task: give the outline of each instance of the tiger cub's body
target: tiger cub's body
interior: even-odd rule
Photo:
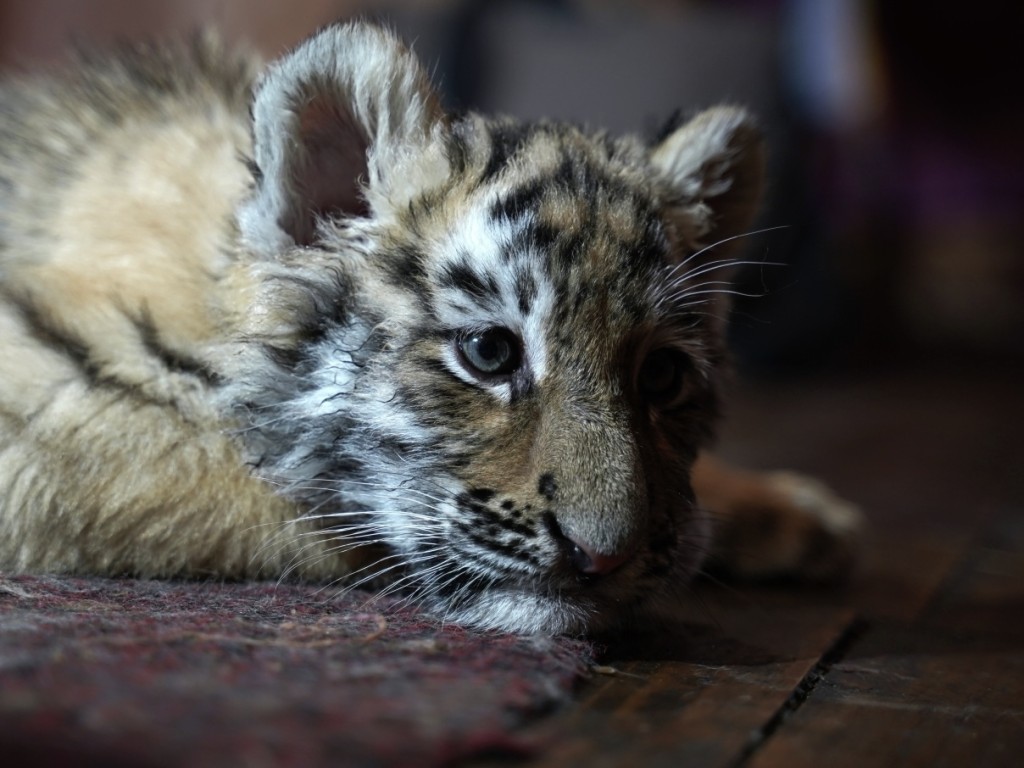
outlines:
[[[723,354],[718,296],[726,255],[705,246],[743,232],[756,206],[761,174],[758,138],[742,111],[721,108],[703,113],[654,144],[585,133],[571,126],[446,115],[410,53],[377,27],[352,25],[327,28],[259,76],[260,62],[204,38],[189,46],[141,49],[86,63],[60,79],[15,81],[0,88],[0,569],[82,573],[336,579],[387,581],[456,621],[515,630],[580,632],[605,627],[691,576],[710,547],[709,515],[698,512],[690,477],[699,449],[711,431]],[[848,557],[858,522],[854,512],[814,484],[771,476],[745,477],[742,494],[730,494],[730,473],[708,463],[697,468],[724,518],[739,521],[747,508],[775,517],[774,538],[731,554],[739,571],[834,570]],[[824,531],[832,546],[816,560],[804,549]]]

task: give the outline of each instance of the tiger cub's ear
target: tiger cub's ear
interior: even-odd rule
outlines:
[[[380,215],[382,207],[402,205],[418,189],[439,181],[447,171],[439,150],[428,152],[433,134],[443,129],[444,117],[439,101],[418,61],[393,35],[378,27],[361,22],[327,27],[270,66],[256,85],[252,106],[254,191],[238,213],[240,229],[249,248],[268,256],[294,245],[311,245],[317,240],[317,220],[346,216]]]
[[[747,113],[739,108],[717,107],[705,111],[667,133],[651,150],[651,159],[654,166],[675,189],[678,197],[674,204],[683,233],[693,247],[719,242],[745,232],[756,215],[759,207],[764,174],[764,149],[760,133]],[[716,248],[716,256],[722,253]]]

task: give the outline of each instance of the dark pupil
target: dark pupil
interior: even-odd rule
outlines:
[[[516,367],[515,353],[512,343],[505,333],[494,330],[474,335],[466,339],[463,345],[464,354],[471,365],[482,373],[492,374],[509,373]]]
[[[671,352],[666,350],[660,350],[652,353],[645,361],[641,370],[641,386],[647,395],[653,397],[671,397],[678,386],[680,373],[679,365],[675,355]]]

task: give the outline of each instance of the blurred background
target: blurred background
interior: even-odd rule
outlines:
[[[325,22],[358,15],[384,19],[413,43],[451,107],[569,119],[618,131],[653,132],[677,107],[687,111],[723,101],[746,104],[761,118],[772,151],[768,204],[758,227],[785,227],[749,238],[749,257],[788,265],[750,269],[740,276],[741,290],[759,297],[738,302],[732,339],[742,371],[763,375],[790,375],[824,367],[876,365],[923,356],[972,361],[979,357],[1015,366],[1024,356],[1024,106],[1017,74],[1024,4],[975,0],[967,14],[962,3],[945,0],[751,0],[614,2],[610,0],[454,0],[370,2],[366,0],[181,0],[172,3],[138,0],[0,0],[0,69],[33,69],[61,59],[71,45],[181,33],[211,23],[273,57]]]

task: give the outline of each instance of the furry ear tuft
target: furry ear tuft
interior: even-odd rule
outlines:
[[[269,67],[255,87],[252,108],[255,191],[238,213],[240,229],[249,248],[268,256],[295,245],[309,245],[315,242],[318,219],[372,214],[375,200],[387,200],[405,159],[422,151],[445,119],[439,102],[417,60],[393,35],[378,27],[361,22],[327,27]]]
[[[688,214],[696,229],[690,233],[695,241],[692,245],[707,244],[706,239],[722,240],[741,233],[749,227],[758,210],[763,183],[765,158],[762,137],[748,114],[740,108],[716,107],[700,113],[686,123],[672,131],[652,149],[651,162],[679,194],[681,212]]]

